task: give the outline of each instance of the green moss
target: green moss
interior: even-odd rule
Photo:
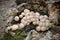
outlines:
[[[15,16],[16,15],[12,10],[9,12],[9,16]]]
[[[5,33],[4,36],[4,38],[2,39],[7,40],[16,40],[10,33]]]
[[[34,10],[38,10],[39,9],[39,5],[35,4],[34,6],[33,4],[33,8]]]
[[[54,23],[50,23],[50,27],[54,27]]]
[[[16,33],[13,37],[10,33],[5,33],[4,36],[4,40],[24,40],[24,39],[26,36],[25,32],[20,30],[13,31]]]

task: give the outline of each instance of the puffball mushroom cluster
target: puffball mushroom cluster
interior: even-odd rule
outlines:
[[[22,12],[19,16],[15,16],[14,20],[17,21],[19,21],[19,18],[23,18],[21,19],[21,23],[18,24],[20,25],[14,25],[9,27],[13,30],[17,30],[18,28],[21,29],[25,27],[25,26],[30,24],[31,22],[35,25],[38,25],[36,28],[37,31],[44,31],[49,29],[50,27],[49,28],[50,21],[48,16],[46,15],[40,15],[40,13],[31,11],[27,9],[25,9],[24,12]],[[9,29],[8,26],[7,29]]]
[[[6,31],[7,31],[11,29],[13,30],[11,31],[13,31],[18,29],[18,25],[16,24],[13,25],[8,27],[7,26]]]

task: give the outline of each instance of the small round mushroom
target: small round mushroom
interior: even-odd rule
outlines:
[[[38,16],[40,16],[40,14],[38,12],[34,13]]]
[[[35,13],[32,11],[31,10],[30,15],[33,15]]]
[[[45,22],[46,19],[42,19],[39,21],[44,22]]]
[[[14,24],[16,25],[11,26],[12,31],[13,31],[18,29],[18,25]]]
[[[39,26],[42,26],[43,22],[39,22]]]
[[[40,17],[40,21],[41,20],[44,18],[42,14]]]
[[[48,27],[50,23],[50,21],[48,20],[46,20],[46,26]]]
[[[41,27],[41,31],[46,31],[47,29],[45,26],[43,27]]]
[[[39,24],[40,21],[36,21],[36,24],[40,25]]]
[[[14,20],[17,21],[19,21],[19,17],[17,16],[15,16]]]
[[[6,30],[10,30],[11,28],[12,27],[7,27]]]
[[[30,23],[27,23],[28,26]]]
[[[42,30],[41,29],[40,26],[36,27],[37,32],[38,31]]]
[[[25,21],[21,23],[25,25],[23,26],[27,25],[27,23],[29,22]]]
[[[35,21],[35,19],[33,18],[31,18],[31,21]]]
[[[29,13],[31,11],[27,9],[26,10],[25,8],[24,13]]]
[[[10,28],[12,27],[8,27],[5,29],[5,33],[6,31],[8,34],[8,30],[12,29]]]
[[[20,14],[24,16],[26,14],[23,12]]]
[[[50,23],[46,23],[46,27],[49,27]]]
[[[35,20],[33,23],[35,26],[37,24]]]
[[[25,22],[24,18],[23,20],[22,18],[21,23]]]
[[[26,20],[27,18],[28,17],[23,17],[22,21],[23,20]]]
[[[26,26],[22,23],[19,24],[19,29],[21,29],[25,27]]]
[[[48,19],[48,16],[46,15],[44,15],[44,18]]]
[[[29,20],[30,18],[30,16],[28,16],[25,18]]]
[[[42,26],[46,26],[46,23],[44,22],[43,21]]]
[[[29,16],[31,14],[27,13],[26,12],[25,16]]]
[[[19,18],[23,18],[23,15],[19,15]]]
[[[32,20],[27,20],[28,23],[32,22],[30,21]]]

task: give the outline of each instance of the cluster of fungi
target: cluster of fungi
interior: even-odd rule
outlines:
[[[6,28],[9,30],[12,29],[13,31],[19,29],[24,29],[22,28],[26,27],[26,25],[29,25],[32,21],[33,25],[37,25],[36,28],[37,31],[44,31],[49,29],[50,27],[50,21],[48,16],[46,15],[40,15],[40,13],[38,12],[34,12],[27,9],[25,9],[24,12],[22,12],[19,16],[15,16],[14,19],[16,21],[20,21],[21,18],[21,22],[19,24],[15,24]]]
[[[48,13],[47,14],[49,15],[42,15],[40,14],[44,14],[39,12],[36,11],[36,12],[32,10],[32,11],[29,9],[25,8],[23,12],[20,12],[18,16],[16,16],[18,15],[14,16],[13,20],[16,22],[19,22],[17,24],[13,24],[13,25],[7,27],[6,29],[8,30],[12,29],[12,31],[14,31],[18,29],[22,29],[26,27],[26,25],[30,25],[32,23],[34,25],[38,25],[35,27],[36,31],[44,31],[48,30],[51,26],[50,25],[52,21],[55,25],[56,24],[58,23],[58,11],[56,7],[57,6],[52,6],[51,9],[48,9]],[[42,9],[44,8],[43,7],[42,5],[40,8],[40,11],[43,10],[47,8]],[[38,6],[37,5],[33,6],[37,8]],[[26,7],[31,8],[29,6]],[[48,6],[43,6],[45,7],[47,7]],[[20,4],[20,6],[21,6],[21,5]],[[18,5],[18,7],[19,7],[19,6]],[[20,8],[20,10],[21,10],[21,9]]]

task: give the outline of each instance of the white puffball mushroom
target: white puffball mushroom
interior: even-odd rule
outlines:
[[[42,14],[40,17],[40,19],[41,21],[44,17]]]
[[[23,18],[23,15],[19,15],[19,18]]]
[[[10,28],[12,27],[7,27],[5,31],[8,33],[8,30],[12,29]]]
[[[35,14],[36,19],[37,18],[41,17],[40,16],[40,15],[37,11]]]
[[[33,18],[33,15],[28,16],[31,18]]]
[[[23,26],[27,25],[27,23],[29,22],[25,21],[21,23],[25,25]]]
[[[47,29],[45,26],[43,27],[41,27],[41,31],[46,31]]]
[[[29,13],[31,11],[27,9],[24,10],[25,13]]]
[[[25,16],[29,16],[30,14],[29,13],[25,13]]]
[[[32,20],[27,20],[28,23],[32,22],[30,21]]]
[[[18,29],[18,25],[14,24],[16,25],[11,26],[12,31],[13,31]]]
[[[46,25],[45,21],[43,24],[42,22],[42,26],[46,26]]]
[[[36,27],[37,32],[38,31],[42,30],[41,29],[40,26]]]
[[[50,20],[46,20],[46,23],[50,23]]]
[[[30,15],[34,15],[34,12],[32,11],[31,10]]]
[[[44,22],[45,22],[46,19],[42,19],[39,21]]]
[[[28,26],[30,23],[27,23]]]
[[[21,29],[25,27],[26,26],[22,23],[19,24],[19,29]]]
[[[15,16],[14,20],[17,21],[19,21],[19,17],[17,16]]]
[[[23,12],[20,14],[24,16],[26,14]]]
[[[43,22],[39,22],[39,26],[42,26]]]
[[[46,15],[44,15],[44,18],[48,19],[48,16]]]
[[[31,21],[35,21],[35,19],[33,18],[31,18]]]
[[[47,28],[50,24],[51,23],[46,23]]]
[[[40,21],[36,21],[36,25],[37,23],[39,26]]]
[[[35,20],[33,23],[35,26],[37,24]]]
[[[27,16],[26,19],[29,20],[30,18],[30,16]]]
[[[23,20],[26,20],[27,18],[28,17],[23,17]]]
[[[38,16],[40,16],[40,14],[38,12],[34,13]]]
[[[7,27],[6,30],[10,30],[11,28],[12,27]]]
[[[24,23],[26,21],[23,19],[22,18],[21,23]]]

